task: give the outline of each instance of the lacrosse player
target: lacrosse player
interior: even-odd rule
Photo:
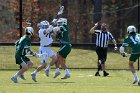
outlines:
[[[132,25],[130,26],[128,26],[127,29],[128,36],[127,36],[122,45],[120,48],[120,52],[123,57],[126,57],[127,55],[127,53],[125,53],[125,47],[130,47],[132,50],[132,52],[129,58],[129,67],[131,71],[134,76],[134,80],[133,84],[137,83],[138,81],[138,85],[140,85],[140,81],[135,69],[134,65],[133,65],[140,56],[140,34],[137,34],[136,31],[136,27]]]
[[[46,21],[43,21],[37,25],[40,29],[38,35],[39,33],[40,44],[40,48],[39,50],[40,54],[45,54],[44,57],[43,56],[41,60],[42,64],[32,73],[31,74],[32,78],[36,83],[37,79],[36,81],[36,75],[41,69],[45,68],[47,64],[46,64],[49,57],[53,59],[52,60],[48,66],[45,70],[45,73],[48,78],[51,67],[55,64],[56,66],[56,70],[55,74],[56,72],[58,76],[60,74],[59,67],[59,62],[57,62],[57,57],[53,51],[52,51],[50,47],[53,41],[52,36],[51,38],[51,33],[55,32],[53,30],[53,26],[48,23],[50,22]],[[53,21],[52,23],[54,26],[56,22],[58,17],[63,13],[64,7],[65,6],[60,6],[60,10],[58,12],[56,17]]]
[[[60,44],[60,48],[57,53],[57,62],[59,62],[60,63],[62,68],[65,69],[65,76],[60,79],[65,79],[70,78],[70,74],[68,69],[66,65],[66,59],[68,55],[71,51],[71,45],[69,37],[69,33],[67,23],[67,19],[65,18],[59,18],[56,22],[57,26],[53,28],[54,33],[56,33],[56,38],[59,42]],[[59,72],[55,73],[54,79],[55,78],[59,75],[60,75],[60,72]]]
[[[110,74],[104,70],[107,70],[105,68],[105,64],[107,57],[107,52],[109,39],[110,41],[111,39],[114,44],[114,49],[117,50],[117,46],[116,41],[113,36],[107,29],[107,25],[104,23],[100,24],[100,22],[99,22],[94,25],[96,26],[93,26],[90,30],[91,33],[95,33],[96,35],[96,52],[98,56],[98,61],[99,61],[97,73],[96,71],[95,76],[100,76],[99,70],[100,71],[102,68],[103,72],[103,76],[107,76]],[[101,24],[101,30],[96,30],[97,27],[100,26]]]
[[[24,27],[22,28],[31,27],[32,23],[28,21],[26,21],[26,27]],[[25,75],[24,77],[24,73],[19,76],[19,77],[24,80],[26,80]],[[19,69],[23,68],[21,67],[23,66],[19,65]]]
[[[18,83],[18,79],[17,78],[22,75],[23,75],[23,73],[29,69],[29,68],[33,66],[32,60],[31,62],[30,59],[25,55],[28,54],[29,54],[36,57],[39,55],[35,53],[30,50],[31,41],[31,37],[33,36],[34,31],[32,27],[26,27],[25,30],[25,35],[18,40],[15,44],[16,44],[16,50],[15,54],[16,64],[20,65],[21,67],[21,68],[15,75],[11,77],[11,79],[14,83]]]
[[[43,54],[43,57],[41,57],[41,65],[39,66],[38,67],[35,71],[31,73],[31,78],[32,76],[33,81],[37,82],[36,78],[36,74],[41,70],[45,68],[47,69],[45,69],[45,73],[47,77],[49,76],[49,72],[51,68],[52,64],[53,65],[52,63],[56,64],[55,63],[56,59],[56,55],[51,49],[51,47],[50,49],[52,42],[53,44],[53,40],[51,34],[51,33],[53,29],[53,26],[49,24],[49,22],[45,20],[46,21],[43,21],[38,24],[38,26],[40,29],[38,32],[40,45],[39,52],[39,54]],[[52,60],[49,66],[46,68],[47,62],[48,58],[51,58]],[[56,70],[57,74],[59,71],[59,67],[57,67]]]

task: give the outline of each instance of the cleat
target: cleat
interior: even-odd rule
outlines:
[[[14,83],[18,83],[17,78],[16,79],[13,75],[13,77],[11,77],[11,79]]]
[[[100,76],[99,72],[97,72],[96,71],[95,76]]]
[[[49,76],[49,70],[45,70],[45,73],[48,78]]]
[[[26,80],[27,79],[23,76],[25,75],[21,75],[19,76],[22,80]]]
[[[35,82],[37,82],[36,78],[36,74],[32,73],[31,74],[32,80]]]
[[[70,78],[70,74],[65,74],[65,76],[60,79],[65,79]]]
[[[60,72],[56,72],[53,78],[54,78],[58,77],[61,73]]]
[[[104,75],[105,77],[109,75],[109,73],[105,72],[104,71]]]
[[[139,81],[135,80],[134,80],[133,84],[137,83]]]

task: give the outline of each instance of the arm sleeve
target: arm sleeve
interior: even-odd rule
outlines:
[[[132,42],[129,36],[127,36],[122,44],[123,47],[128,47],[131,43]]]
[[[109,32],[108,31],[109,35],[109,39],[112,40],[114,39],[113,35]]]
[[[101,30],[95,30],[95,34],[97,34],[101,33]]]
[[[126,38],[122,44],[123,47],[128,47],[129,45],[128,39],[127,40]]]
[[[19,45],[19,41],[18,39],[15,43],[15,46],[18,46]]]
[[[31,48],[24,48],[25,54],[32,55],[34,56],[36,54],[29,49]]]
[[[31,43],[29,39],[26,39],[26,42],[24,43],[23,54],[27,55],[25,54],[33,55],[35,54],[31,51],[30,47]]]

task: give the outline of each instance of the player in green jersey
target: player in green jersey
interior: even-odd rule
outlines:
[[[33,56],[37,57],[37,54],[32,52],[30,49],[31,42],[31,38],[33,35],[34,30],[33,29],[32,27],[26,27],[25,30],[25,35],[18,40],[17,40],[15,44],[16,44],[16,49],[15,56],[16,64],[20,65],[21,67],[21,68],[14,76],[13,75],[11,79],[14,83],[18,83],[18,79],[17,78],[22,75],[23,75],[23,73],[29,69],[29,68],[33,66],[33,64],[30,60],[26,55],[27,54],[29,54]]]
[[[60,44],[60,48],[57,53],[57,61],[55,62],[59,62],[61,65],[64,70],[65,68],[65,76],[62,78],[60,79],[65,79],[70,78],[70,74],[68,69],[66,65],[66,59],[68,55],[71,51],[71,45],[69,37],[69,33],[67,23],[67,19],[65,18],[59,18],[56,23],[57,23],[57,27],[54,27],[53,30],[55,34],[56,32],[56,37]],[[54,78],[56,78],[59,74],[60,76],[60,72],[56,72]]]
[[[137,35],[135,26],[131,26],[133,25],[129,26],[128,26],[127,30],[128,34],[127,38],[125,39],[121,47],[120,48],[120,52],[124,58],[125,57],[127,56],[127,53],[125,53],[125,47],[130,47],[132,50],[132,52],[129,58],[129,67],[131,71],[134,76],[134,80],[133,84],[137,83],[138,81],[138,85],[140,85],[140,81],[135,69],[134,65],[133,65],[140,56],[140,34],[138,34]]]

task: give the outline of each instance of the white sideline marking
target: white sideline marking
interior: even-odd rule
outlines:
[[[79,74],[78,77],[93,77],[93,75],[91,74],[88,75],[84,74]]]

